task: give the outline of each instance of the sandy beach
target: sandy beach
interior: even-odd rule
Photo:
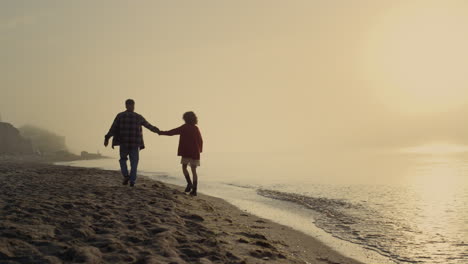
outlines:
[[[121,185],[121,175],[115,171],[59,166],[36,162],[4,160],[0,162],[0,263],[189,263],[360,263],[343,256],[316,240],[292,229],[246,213],[220,199],[201,194],[197,197],[191,197],[183,193],[181,188],[140,177],[135,188]]]

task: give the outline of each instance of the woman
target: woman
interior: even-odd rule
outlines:
[[[167,131],[160,131],[159,135],[168,135],[166,136],[180,135],[178,150],[178,156],[181,156],[182,170],[187,182],[187,186],[184,192],[190,192],[190,195],[195,196],[197,195],[198,178],[196,169],[200,164],[200,153],[202,152],[203,142],[201,134],[197,125],[198,123],[198,119],[194,112],[191,111],[184,113],[183,118],[185,124],[177,128]],[[191,169],[193,178],[193,182],[191,181],[189,173],[187,169],[189,165]]]

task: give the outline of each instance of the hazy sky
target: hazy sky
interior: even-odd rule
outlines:
[[[409,146],[433,142],[451,142],[468,144],[468,5],[467,1],[440,1],[282,0],[190,1],[34,1],[0,1],[0,113],[4,120],[19,126],[27,123],[42,126],[67,137],[67,142],[73,151],[102,149],[103,138],[116,114],[124,109],[124,99],[136,99],[136,110],[150,122],[164,130],[178,126],[185,111],[192,110],[198,113],[207,151],[316,151],[328,147],[388,147]],[[153,151],[172,151],[177,140],[154,136],[146,130],[145,141]]]

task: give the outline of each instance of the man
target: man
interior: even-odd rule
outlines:
[[[122,174],[124,178],[123,185],[127,185],[129,181],[132,188],[135,184],[137,175],[137,170],[139,159],[139,151],[145,148],[143,139],[142,126],[143,126],[155,133],[159,133],[159,129],[149,123],[140,115],[134,112],[135,106],[134,100],[128,99],[125,103],[127,110],[118,114],[115,119],[109,131],[105,136],[104,146],[107,147],[111,137],[113,137],[112,148],[118,144],[120,147],[120,161],[119,159]],[[131,170],[128,174],[127,162],[129,156],[130,160]]]

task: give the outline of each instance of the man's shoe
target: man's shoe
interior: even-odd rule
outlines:
[[[130,183],[130,187],[134,187],[135,185],[135,183]]]
[[[129,177],[124,177],[124,179],[122,183],[122,185],[128,185],[129,181]]]
[[[190,196],[197,196],[197,191],[198,190],[194,189],[190,192]]]

